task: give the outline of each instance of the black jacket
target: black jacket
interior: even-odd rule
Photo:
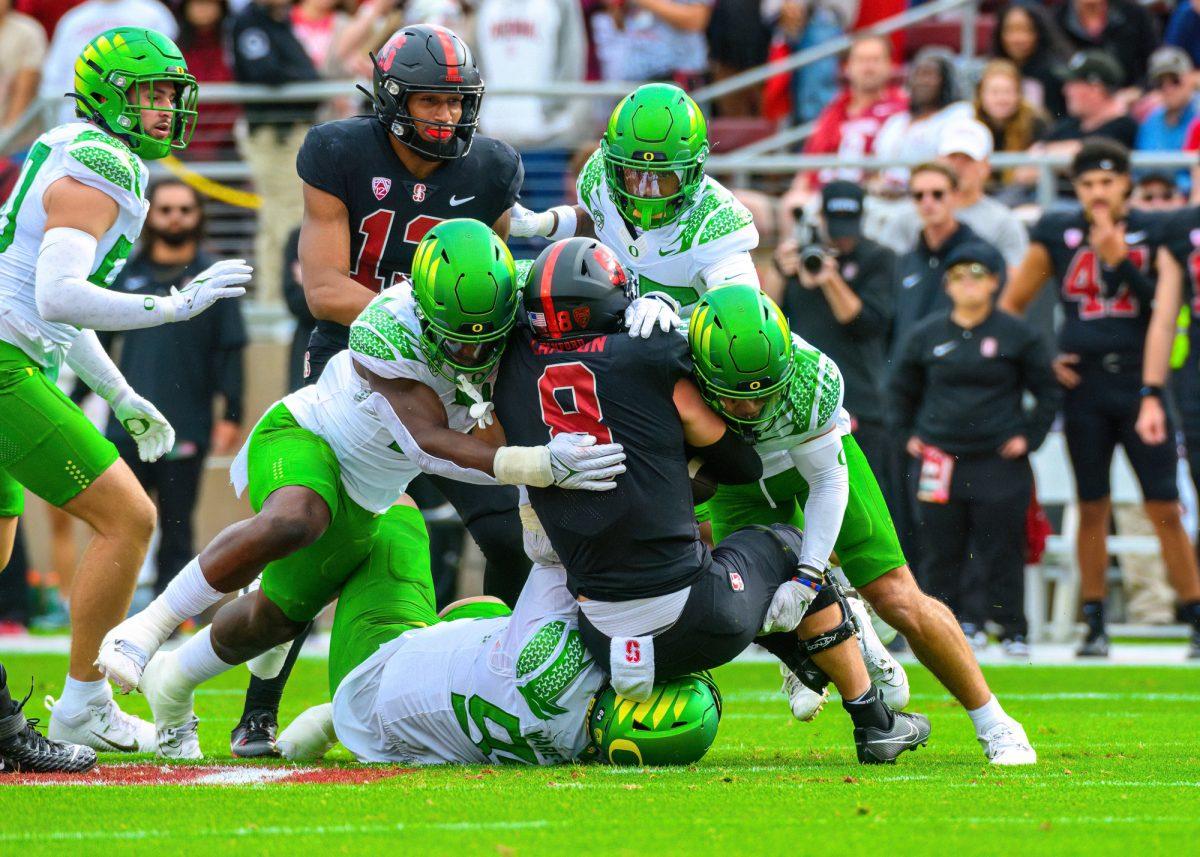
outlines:
[[[254,1],[233,17],[230,27],[232,46],[234,79],[241,83],[279,86],[284,84],[319,80],[319,75],[311,59],[293,32],[289,17],[280,20],[272,16],[266,8]],[[286,127],[299,123],[312,124],[320,101],[309,102],[247,103],[244,108],[248,125],[252,128],[264,125]]]
[[[1062,393],[1052,371],[1049,350],[1036,332],[1022,321],[997,309],[978,326],[967,330],[952,322],[949,312],[939,313],[916,326],[905,342],[889,384],[891,412],[899,438],[916,437],[956,456],[993,454],[1004,442],[1017,435],[1025,435],[1030,452],[1042,444],[1060,405]],[[1029,391],[1037,402],[1029,413],[1022,405],[1024,392]]]
[[[833,360],[841,371],[845,382],[845,407],[855,419],[880,423],[885,415],[882,388],[888,336],[893,316],[893,285],[895,281],[896,257],[891,249],[868,239],[861,239],[852,253],[837,259],[841,276],[862,301],[861,313],[845,324],[838,322],[821,290],[803,288],[796,277],[789,278],[785,285],[783,308],[794,331]]]

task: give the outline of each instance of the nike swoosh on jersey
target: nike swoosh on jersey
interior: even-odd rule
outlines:
[[[449,200],[449,205],[452,207],[456,207],[475,199],[475,195],[470,196],[459,199],[453,194]]]
[[[957,347],[958,343],[957,341],[950,341],[934,346],[932,352],[933,356],[938,357],[944,356]]]
[[[122,752],[137,752],[140,748],[136,743],[129,745],[123,745],[101,735],[93,730],[90,730],[92,735],[104,743],[116,750]]]

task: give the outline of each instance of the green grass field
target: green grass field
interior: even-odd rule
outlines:
[[[701,765],[686,769],[648,770],[589,767],[421,769],[363,785],[263,784],[248,786],[20,786],[0,789],[0,854],[281,854],[390,853],[525,854],[864,854],[942,854],[967,855],[1197,853],[1200,820],[1200,671],[1184,668],[990,667],[988,677],[1007,709],[1024,722],[1042,758],[1035,768],[1000,770],[987,767],[965,715],[922,668],[912,666],[913,709],[928,713],[934,726],[931,743],[892,767],[861,768],[855,763],[848,719],[835,700],[812,725],[798,724],[787,715],[773,665],[749,663],[731,665],[716,673],[727,701],[718,741]],[[228,763],[228,734],[240,712],[245,673],[239,670],[203,689],[197,699],[204,749],[214,763]],[[5,655],[11,685],[19,691],[32,671],[38,679],[27,713],[45,718],[41,696],[58,691],[65,668],[64,657]],[[323,661],[302,660],[284,699],[283,721],[325,698]],[[127,709],[147,715],[146,703],[138,696],[125,699]],[[339,748],[329,764],[348,765],[348,756]],[[102,763],[129,761],[110,754]]]

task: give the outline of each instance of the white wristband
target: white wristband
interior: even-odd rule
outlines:
[[[557,224],[546,237],[553,241],[574,237],[576,233],[578,217],[574,206],[556,206],[547,211],[556,215]]]
[[[497,449],[493,462],[493,471],[498,483],[513,485],[527,485],[535,487],[547,487],[553,484],[553,472],[551,467],[549,450],[546,446],[530,447],[507,446]]]

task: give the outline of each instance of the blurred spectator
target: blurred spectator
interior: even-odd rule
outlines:
[[[65,13],[79,5],[79,0],[16,0],[14,6],[16,10],[32,17],[41,24],[45,34],[48,38],[53,37],[58,23]]]
[[[180,22],[178,44],[188,64],[189,71],[202,83],[225,83],[233,80],[224,37],[229,8],[227,0],[184,0],[180,9]],[[231,156],[231,144],[234,137],[234,125],[241,112],[237,104],[205,102],[199,112],[196,129],[186,154],[191,159],[206,160]]]
[[[282,285],[281,264],[287,237],[299,224],[302,212],[301,183],[295,171],[296,157],[308,128],[313,124],[318,103],[302,102],[246,104],[247,131],[239,135],[238,147],[250,169],[257,192],[262,196],[255,247],[257,297],[260,301],[279,302]],[[315,65],[291,28],[288,0],[255,0],[234,16],[231,26],[235,78],[242,83],[276,86],[319,79]]]
[[[762,13],[774,25],[774,42],[784,48],[784,54],[795,53],[824,44],[843,35],[843,25],[837,14],[818,0],[765,0]],[[838,60],[835,55],[791,72],[791,86],[792,118],[796,125],[814,120],[838,93]]]
[[[353,75],[369,77],[372,70],[367,52],[379,22],[396,6],[396,0],[365,0],[353,16],[344,11],[339,0],[301,0],[291,7],[292,29],[298,41],[303,45],[315,67],[324,77],[337,78]]]
[[[21,117],[32,102],[37,92],[41,66],[47,51],[47,40],[44,30],[37,20],[12,8],[12,0],[0,0],[0,129],[8,128]]]
[[[1056,19],[1065,36],[1076,50],[1098,49],[1111,57],[1122,72],[1117,88],[1141,86],[1145,80],[1148,57],[1160,45],[1155,25],[1149,13],[1134,0],[1068,0],[1057,10]]]
[[[882,158],[917,162],[931,160],[936,157],[939,140],[948,124],[974,116],[970,102],[961,101],[952,55],[943,48],[922,49],[913,60],[908,79],[909,107],[907,111],[896,113],[886,120],[875,139],[875,154]],[[879,191],[892,196],[902,196],[909,174],[908,168],[886,168],[880,174]]]
[[[1057,412],[1061,394],[1051,367],[1050,355],[1040,336],[1022,321],[993,307],[1005,263],[992,247],[979,241],[961,245],[946,258],[944,286],[952,307],[921,322],[906,340],[890,383],[891,409],[910,456],[910,481],[917,484],[921,546],[919,570],[922,586],[953,608],[969,636],[988,619],[999,625],[1005,653],[1017,657],[1028,656],[1024,607],[1025,526],[1032,490],[1032,472],[1027,456],[1042,443]],[[973,595],[985,591],[985,613],[977,614]],[[1029,413],[1022,404],[1026,392],[1037,402]]]
[[[1193,64],[1200,65],[1200,0],[1180,0],[1168,21],[1163,41],[1165,45],[1174,46],[1188,51]]]
[[[193,555],[192,520],[206,454],[229,455],[236,451],[240,436],[243,376],[242,353],[247,341],[238,303],[229,300],[187,323],[119,333],[120,351],[118,365],[125,377],[154,401],[176,430],[175,447],[154,464],[141,461],[131,438],[116,419],[110,419],[107,433],[146,491],[156,497],[159,515],[156,596]],[[117,277],[112,288],[130,293],[162,296],[183,285],[217,260],[199,247],[206,236],[204,211],[198,193],[177,179],[166,179],[151,187],[141,247]],[[221,418],[213,424],[214,399],[222,400]],[[164,355],[168,355],[173,371],[163,372]]]
[[[285,249],[283,271],[283,295],[288,311],[297,320],[289,350],[287,369],[287,388],[289,392],[297,390],[304,385],[305,369],[305,358],[308,342],[316,321],[309,308],[302,287],[302,272],[299,261],[298,250],[300,229],[296,229],[289,235]]]
[[[1154,52],[1150,59],[1148,73],[1151,86],[1156,90],[1161,103],[1144,118],[1137,133],[1135,149],[1151,151],[1177,151],[1184,147],[1187,132],[1198,113],[1200,102],[1196,94],[1193,64],[1185,51],[1174,47],[1163,47]],[[1185,195],[1190,189],[1190,172],[1181,168],[1178,172],[1177,181]]]
[[[593,15],[592,32],[604,79],[633,81],[672,80],[689,89],[698,82],[707,65],[707,46],[704,35],[710,20],[714,0],[605,0],[604,10]]]
[[[1008,206],[986,195],[985,188],[991,173],[989,159],[993,150],[992,135],[986,126],[974,119],[966,119],[945,128],[937,150],[939,160],[951,168],[957,177],[956,218],[981,236],[985,236],[1000,252],[1008,268],[1013,269],[1021,262],[1028,248],[1028,232]],[[880,236],[881,243],[905,253],[914,247],[922,227],[920,217],[898,217],[891,221],[885,234]]]
[[[994,151],[1023,153],[1047,132],[1050,121],[1045,113],[1022,96],[1020,73],[1014,64],[1005,59],[994,59],[985,65],[976,90],[975,107],[976,118],[986,126],[992,134]],[[1024,202],[1036,180],[1036,170],[1008,168],[1002,171],[993,171],[988,190],[994,192],[1004,201],[1013,204]]]
[[[1051,127],[1033,151],[1072,156],[1079,150],[1081,140],[1085,137],[1103,137],[1111,139],[1130,149],[1134,144],[1138,129],[1137,123],[1128,113],[1125,102],[1117,95],[1121,77],[1121,70],[1109,55],[1099,49],[1078,52],[1069,62],[1064,93],[1066,97],[1068,116]]]
[[[1018,68],[1023,80],[1023,95],[1032,105],[1044,108],[1053,117],[1060,118],[1066,114],[1061,75],[1071,51],[1065,38],[1049,14],[1037,3],[1018,0],[1000,11],[993,35],[991,52],[994,57],[1011,61]]]
[[[539,86],[555,83],[579,82],[584,78],[586,53],[584,26],[578,0],[482,0],[476,12],[474,45],[481,72],[489,87]],[[588,104],[582,99],[550,99],[527,94],[523,96],[490,96],[483,101],[479,123],[485,132],[503,139],[518,148],[561,144],[574,138],[587,115]]]
[[[463,6],[476,5],[459,0],[405,0],[402,20],[393,27],[388,28],[387,37],[405,24],[434,24],[448,28],[457,33],[467,31],[467,13]]]
[[[883,379],[887,337],[891,322],[895,255],[888,249],[862,236],[864,192],[858,184],[838,180],[823,187],[821,208],[812,229],[805,229],[777,249],[776,262],[786,281],[781,303],[793,330],[832,359],[840,369],[845,382],[845,407],[851,416],[853,433],[874,471],[885,473],[888,445],[884,426]]]
[[[763,13],[764,0],[715,0],[706,36],[708,42],[709,60],[712,79],[716,82],[766,63],[770,52],[772,58],[787,51],[786,45],[772,43],[772,30]],[[759,116],[762,111],[763,84],[758,84],[716,99],[714,106],[716,114],[723,117],[738,116],[742,117]]]
[[[1147,211],[1174,211],[1187,205],[1187,196],[1176,182],[1176,177],[1168,172],[1159,171],[1143,173],[1137,178],[1131,200],[1131,208]]]
[[[81,51],[92,38],[109,29],[120,26],[136,26],[154,29],[173,39],[178,35],[178,26],[170,11],[157,0],[87,0],[62,16],[53,34],[45,60],[39,94],[41,98],[57,99],[59,105],[49,124],[58,124],[75,118],[76,102],[65,95],[74,89],[74,65]]]

